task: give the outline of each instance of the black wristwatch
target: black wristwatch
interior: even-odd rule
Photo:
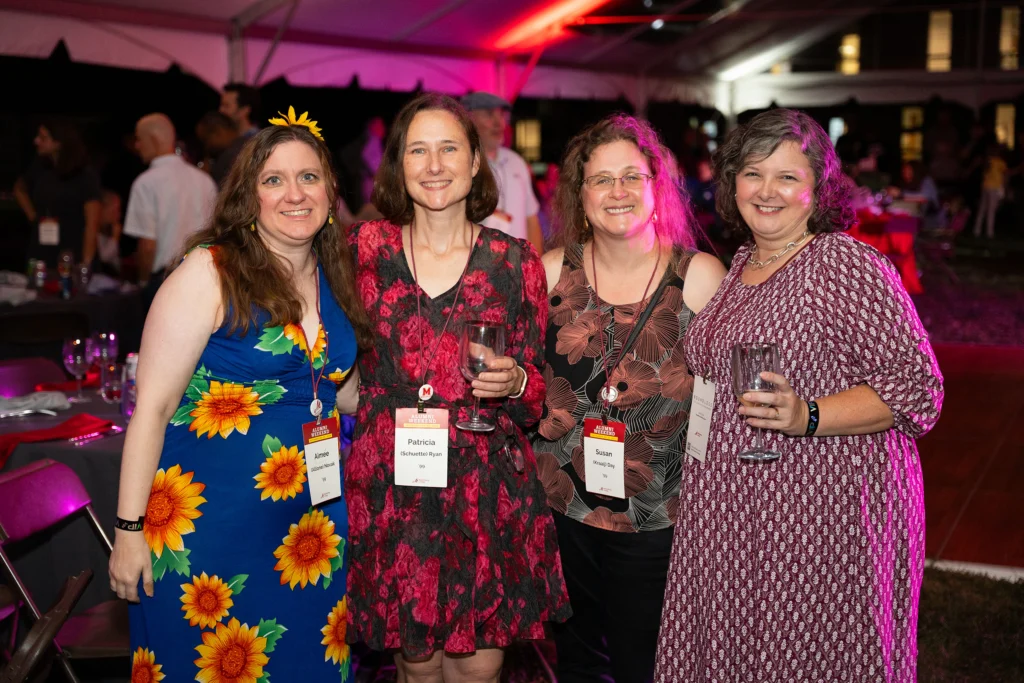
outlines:
[[[144,516],[140,516],[137,521],[131,521],[116,517],[115,522],[115,528],[125,531],[134,532],[142,531],[144,524]]]

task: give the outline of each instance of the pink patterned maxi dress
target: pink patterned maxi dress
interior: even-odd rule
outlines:
[[[841,233],[819,234],[781,270],[759,286],[744,286],[739,280],[750,246],[741,247],[720,289],[688,329],[686,359],[695,374],[710,372],[717,385],[707,461],[686,461],[660,635],[656,682],[737,681],[909,682],[915,680],[917,611],[924,559],[924,510],[922,474],[914,440],[936,423],[943,399],[942,379],[926,333],[894,269],[877,251]],[[765,443],[783,454],[775,463],[742,463],[736,455],[752,443],[753,433],[736,412],[737,401],[731,389],[730,348],[739,341],[774,341],[779,345],[781,370],[801,398],[812,399],[835,394],[860,384],[869,384],[892,410],[896,426],[884,432],[859,436],[793,438],[766,430]]]

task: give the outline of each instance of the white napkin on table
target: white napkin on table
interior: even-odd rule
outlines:
[[[70,406],[66,395],[58,391],[45,391],[32,393],[24,396],[11,398],[0,398],[0,414],[30,410],[67,410]]]

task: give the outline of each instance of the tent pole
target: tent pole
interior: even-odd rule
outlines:
[[[228,40],[229,76],[229,81],[237,83],[247,83],[248,79],[245,49],[245,43],[243,35],[243,26],[236,20],[232,20],[231,35]]]
[[[278,29],[271,44],[258,69],[252,84],[258,88],[264,73],[272,58],[279,44],[284,33],[289,27],[300,0],[292,0],[291,4],[285,17]]]
[[[543,43],[535,48],[532,53],[530,58],[523,71],[521,72],[515,87],[508,96],[508,101],[513,105],[525,86],[530,76],[535,68],[548,43]]]

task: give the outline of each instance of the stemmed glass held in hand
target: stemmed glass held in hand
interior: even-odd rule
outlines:
[[[90,399],[82,395],[82,380],[91,362],[91,345],[87,338],[73,338],[64,340],[62,355],[65,369],[77,379],[77,396],[69,398],[69,402],[76,403],[89,402]]]
[[[778,347],[772,342],[742,342],[733,346],[731,358],[733,391],[743,405],[753,407],[751,403],[743,399],[743,394],[747,392],[773,392],[776,388],[774,384],[765,380],[761,376],[762,372],[778,373]],[[763,444],[763,433],[761,428],[755,428],[755,444],[753,448],[741,452],[738,457],[743,460],[758,462],[774,461],[780,457],[779,453],[765,448]]]
[[[469,320],[464,323],[460,344],[460,370],[469,383],[478,378],[480,373],[488,371],[488,362],[493,358],[503,356],[505,352],[504,324],[478,320]],[[479,397],[475,397],[475,404],[473,414],[470,420],[456,423],[458,429],[476,432],[487,432],[495,430],[495,424],[485,420],[479,414]]]

